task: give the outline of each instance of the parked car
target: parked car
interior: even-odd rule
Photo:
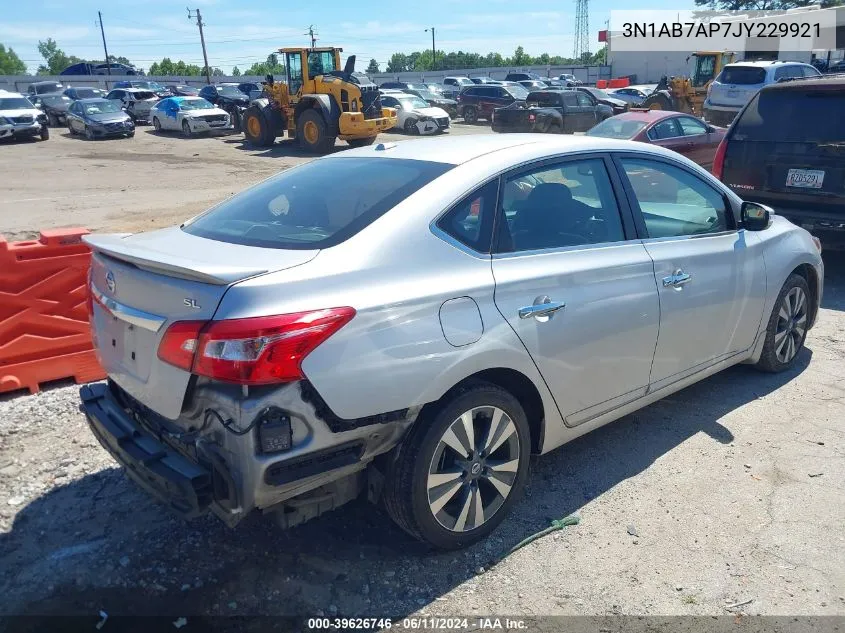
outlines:
[[[105,98],[107,91],[92,87],[70,87],[64,90],[63,94],[72,100],[76,100],[86,98]]]
[[[272,513],[287,528],[367,494],[412,536],[444,550],[467,546],[489,535],[514,507],[529,476],[530,454],[542,454],[740,362],[774,373],[795,368],[823,295],[824,265],[812,235],[754,202],[744,202],[716,178],[676,153],[646,144],[578,136],[492,135],[419,140],[344,151],[285,170],[176,227],[126,236],[95,233],[82,238],[92,248],[89,291],[94,346],[108,380],[81,388],[81,407],[94,435],[145,491],[185,518],[212,512],[233,527],[256,511]]]
[[[245,107],[249,105],[249,97],[239,90],[236,85],[226,84],[221,85],[207,85],[202,87],[199,92],[199,95],[211,103],[220,107],[227,105],[237,105]]]
[[[506,74],[505,81],[521,82],[524,81],[539,81],[544,79],[539,74],[532,72],[514,72]]]
[[[116,88],[134,88],[152,91],[158,98],[165,98],[172,95],[169,89],[155,81],[135,80],[129,81],[120,81],[115,83],[113,87]]]
[[[191,86],[185,85],[167,85],[166,87],[172,96],[199,96],[199,88]]]
[[[199,133],[209,132],[215,129],[222,129],[230,126],[230,118],[227,112],[217,107],[202,97],[171,97],[162,100],[153,106],[150,114],[154,128],[158,132],[165,130],[174,130],[181,131],[187,138]]]
[[[703,107],[704,118],[713,124],[728,126],[742,108],[761,87],[789,78],[817,77],[822,74],[812,65],[794,62],[772,61],[753,61],[727,64],[710,84]]]
[[[49,140],[49,130],[46,115],[38,109],[22,94],[0,90],[0,139],[18,138],[33,138],[37,136],[43,140]]]
[[[117,136],[133,137],[135,133],[135,125],[134,121],[121,106],[118,99],[90,98],[76,100],[70,105],[67,115],[67,121],[68,129],[71,134],[84,134],[88,140]]]
[[[95,64],[87,62],[81,62],[67,67],[59,74],[63,76],[70,75],[105,75],[110,74],[116,76],[122,76],[143,75],[143,72],[138,70],[133,66],[117,63],[105,64],[107,63]]]
[[[458,94],[466,87],[475,85],[473,81],[467,77],[461,76],[455,77],[445,77],[442,84],[441,89],[444,95],[448,98],[456,99]]]
[[[30,102],[42,111],[46,116],[49,127],[65,126],[67,111],[70,105],[73,101],[62,93],[47,93],[30,97]]]
[[[716,151],[727,130],[707,123],[691,115],[676,112],[659,110],[643,110],[623,113],[604,120],[585,133],[590,136],[638,141],[661,146],[684,155],[688,158],[706,169],[712,168]]]
[[[463,90],[457,97],[458,113],[467,123],[474,123],[481,119],[490,119],[494,109],[506,106],[517,101],[524,101],[529,94],[527,90],[520,85],[516,84],[512,86],[492,85],[473,85]]]
[[[626,87],[610,91],[608,93],[610,97],[624,101],[632,106],[639,106],[649,96],[643,91],[638,88]]]
[[[129,116],[136,124],[141,121],[150,122],[150,111],[153,105],[160,100],[152,91],[143,89],[131,88],[121,88],[119,89],[114,89],[107,94],[106,99],[118,101],[126,111]]]
[[[416,90],[427,90],[428,88],[425,83],[396,81],[383,82],[379,87],[381,89],[390,89],[407,90],[411,89]]]
[[[612,96],[603,90],[598,88],[582,86],[577,86],[574,89],[591,95],[597,102],[611,107],[614,115],[624,112],[629,109],[629,104],[623,100]]]
[[[496,85],[500,83],[498,81],[488,77],[470,77],[471,81],[476,84],[491,84]]]
[[[412,88],[407,88],[403,92],[419,97],[428,103],[429,106],[443,109],[452,117],[457,116],[457,101],[452,99],[448,99],[440,95],[434,93],[426,89]]]
[[[428,90],[437,95],[445,97],[442,84],[427,83],[425,86]],[[451,98],[450,96],[446,98]]]
[[[237,84],[237,88],[242,92],[248,96],[251,100],[255,99],[260,98],[263,93],[263,87],[255,82],[242,82]]]
[[[828,249],[845,249],[845,126],[845,76],[826,76],[818,79],[795,80],[766,86],[753,96],[734,122],[717,152],[712,172],[734,191],[745,199],[769,205],[780,215],[820,236]]]
[[[504,133],[508,132],[541,133],[565,133],[584,132],[594,126],[596,122],[610,116],[610,111],[605,106],[601,106],[584,94],[573,90],[546,90],[532,92],[527,95],[525,102],[517,101],[506,107],[494,109],[491,118],[493,132]]]
[[[583,82],[579,80],[572,74],[560,74],[557,79],[563,82],[566,86],[571,87],[579,86],[583,85]]]
[[[525,88],[530,91],[538,91],[547,89],[549,86],[545,81],[537,80],[522,80],[517,83]]]
[[[61,92],[66,88],[60,82],[52,81],[41,81],[32,83],[27,87],[27,96],[34,96],[40,94]]]
[[[830,63],[826,68],[824,72],[827,73],[845,73],[845,59],[841,59]]]
[[[418,96],[402,92],[382,92],[381,101],[383,107],[397,108],[397,123],[395,127],[403,129],[407,134],[433,134],[447,131],[450,126],[450,118],[448,113],[441,108],[431,106],[424,100]]]

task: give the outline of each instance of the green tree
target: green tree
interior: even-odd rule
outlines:
[[[52,38],[48,38],[45,42],[39,41],[38,46],[39,52],[45,60],[46,65],[40,65],[38,69],[38,74],[45,75],[57,75],[70,65],[85,61],[75,56],[68,56],[59,48],[57,44]]]
[[[371,59],[366,69],[366,73],[370,74],[379,73],[380,71],[378,63],[375,59]]]
[[[241,76],[241,72],[239,68],[236,66],[235,65],[232,69],[231,75],[236,77]]]
[[[513,56],[511,59],[511,65],[516,66],[527,66],[532,65],[533,59],[530,55],[526,54],[522,46],[518,46],[515,51]]]
[[[408,59],[406,55],[402,53],[394,53],[388,62],[386,70],[387,73],[396,73],[408,71]]]
[[[816,4],[820,4],[822,8],[827,8],[845,5],[845,0],[800,0],[695,0],[695,5],[706,7],[711,10],[747,11],[752,10],[784,10]]]
[[[269,74],[274,75],[285,74],[285,66],[279,62],[278,55],[274,54],[270,54],[267,58],[265,62],[256,63],[244,71],[243,75],[254,76],[265,76]]]
[[[0,43],[0,75],[22,75],[26,74],[27,70],[25,63],[19,58],[12,48],[6,49],[4,45]]]

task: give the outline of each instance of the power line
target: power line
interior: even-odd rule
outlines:
[[[195,11],[196,20],[200,35],[205,66],[205,72],[208,86],[211,84],[210,75],[210,68],[209,68],[203,29],[204,24],[203,24],[200,10],[197,8]],[[188,13],[188,19],[192,19],[194,16],[190,9],[186,9]]]
[[[315,33],[313,24],[312,26],[311,24],[308,29],[308,33],[304,34],[305,35],[309,35],[311,40],[311,48],[316,48],[316,44],[317,40],[316,36],[319,33]]]
[[[99,23],[100,28],[102,37],[104,50],[107,75],[110,76],[110,62],[106,44],[106,39],[104,33],[104,28],[102,20],[102,15],[100,11],[98,11]]]

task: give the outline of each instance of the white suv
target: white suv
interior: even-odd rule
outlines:
[[[0,90],[0,139],[16,137],[20,138],[27,137],[32,138],[37,136],[44,140],[49,139],[49,130],[47,126],[46,116],[21,94]]]
[[[709,86],[706,99],[703,105],[704,119],[710,123],[719,126],[728,126],[744,106],[763,86],[787,79],[819,76],[820,72],[811,65],[797,62],[775,61],[751,61],[727,64]]]

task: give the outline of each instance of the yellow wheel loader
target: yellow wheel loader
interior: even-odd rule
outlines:
[[[372,144],[379,133],[394,127],[398,121],[395,109],[382,107],[377,86],[365,75],[354,72],[355,56],[349,56],[345,68],[340,69],[340,55],[342,48],[283,48],[278,51],[284,55],[286,83],[274,82],[273,77],[268,75],[262,98],[254,100],[244,114],[243,127],[247,142],[260,146],[270,146],[287,132],[288,138],[297,139],[301,147],[307,151],[322,154],[330,152],[339,138],[354,147]]]
[[[701,51],[694,53],[689,57],[696,57],[695,71],[691,77],[681,76],[663,77],[654,91],[645,99],[640,107],[655,110],[665,110],[690,113],[700,117],[709,85],[726,64],[733,63],[735,56],[733,52]]]

